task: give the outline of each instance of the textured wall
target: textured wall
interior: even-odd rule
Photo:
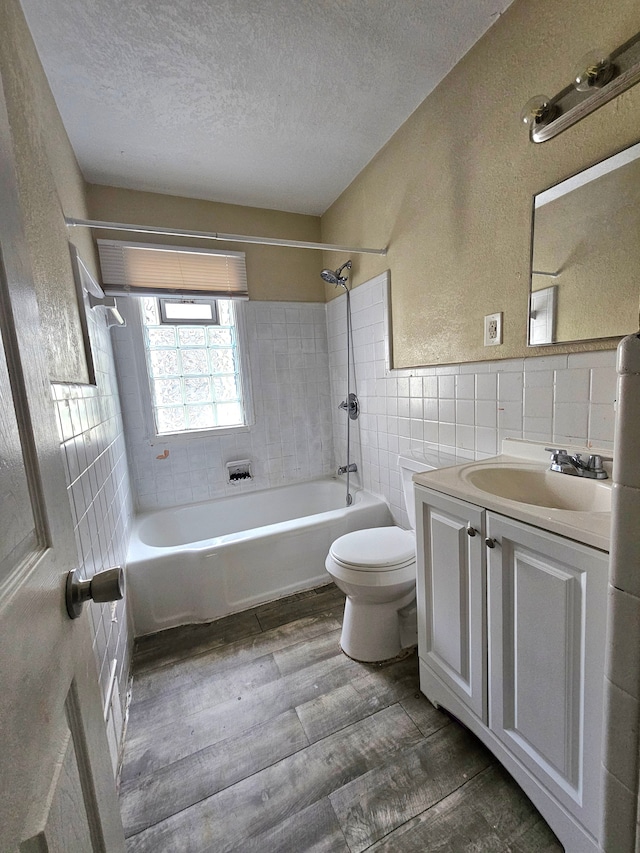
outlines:
[[[389,245],[388,257],[354,256],[352,279],[356,285],[389,268],[392,282],[394,356],[396,366],[509,358],[535,354],[526,350],[526,325],[529,275],[531,195],[637,141],[640,127],[640,85],[622,95],[552,141],[537,146],[530,143],[518,116],[527,99],[541,92],[552,95],[567,85],[581,56],[596,45],[611,51],[640,31],[640,7],[636,0],[619,0],[614,7],[592,1],[516,0],[419,108],[321,219],[323,241],[370,246]],[[487,349],[483,348],[483,315],[504,311],[504,345]],[[326,255],[325,263],[338,263],[340,256]],[[593,343],[573,349],[594,349]]]
[[[184,229],[313,242],[320,242],[320,221],[318,217],[220,203],[97,185],[88,185],[88,202],[91,219]],[[322,265],[322,253],[318,251],[247,244],[175,239],[106,231],[96,232],[97,236],[115,239],[190,245],[245,252],[250,299],[260,300],[314,302],[324,301],[324,287],[319,275]]]

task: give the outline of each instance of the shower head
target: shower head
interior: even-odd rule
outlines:
[[[352,261],[349,260],[335,271],[327,269],[323,269],[320,274],[323,280],[335,286],[343,285],[344,287],[347,280],[346,276],[340,275],[345,268],[350,270],[352,266]]]
[[[323,269],[320,274],[322,279],[328,283],[333,284],[337,286],[339,283],[336,272],[332,271],[328,269]]]

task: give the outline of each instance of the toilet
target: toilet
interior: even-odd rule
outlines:
[[[460,463],[455,457],[435,452],[426,454],[410,453],[398,457],[405,501],[411,529],[405,530],[397,526],[382,527],[359,530],[343,535],[334,541],[326,558],[325,567],[335,583],[346,595],[343,625],[340,644],[343,651],[349,657],[361,662],[379,662],[394,659],[409,651],[417,642],[415,514],[415,506],[412,476],[417,473]]]

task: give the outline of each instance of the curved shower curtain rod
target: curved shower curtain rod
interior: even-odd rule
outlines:
[[[224,241],[297,248],[344,252],[346,253],[387,255],[387,247],[379,249],[369,248],[359,248],[330,244],[289,240],[214,232],[206,232],[148,226],[102,221],[78,219],[65,216],[66,226],[129,232]]]

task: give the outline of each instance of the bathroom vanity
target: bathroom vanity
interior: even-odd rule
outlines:
[[[611,480],[591,480],[549,471],[549,456],[540,445],[506,440],[503,456],[415,476],[420,689],[436,705],[448,709],[481,739],[512,774],[548,822],[569,853],[598,851],[602,817],[602,739]]]

